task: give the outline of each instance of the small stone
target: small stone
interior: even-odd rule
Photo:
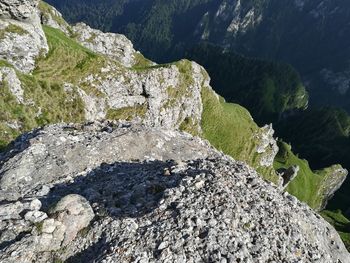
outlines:
[[[33,223],[37,223],[41,222],[47,218],[48,217],[46,213],[41,211],[30,211],[25,214],[25,220],[29,221]]]
[[[164,241],[163,243],[162,241],[158,247],[158,250],[162,250],[166,248],[167,246],[168,248],[168,243]]]
[[[30,206],[30,210],[39,211],[41,209],[42,205],[41,201],[37,199],[35,199],[31,201]]]
[[[163,175],[166,176],[170,176],[171,174],[170,170],[167,168],[165,169],[164,170]]]
[[[195,183],[195,188],[199,189],[203,187],[205,183],[205,182],[206,181],[202,180]]]
[[[49,234],[53,233],[56,228],[55,221],[54,219],[47,219],[43,222],[42,231],[43,233],[47,233]]]

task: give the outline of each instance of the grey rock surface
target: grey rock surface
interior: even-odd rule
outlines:
[[[284,168],[279,169],[277,172],[282,178],[283,179],[282,183],[282,187],[285,188],[288,186],[291,181],[295,179],[296,175],[297,176],[300,169],[301,168],[297,165],[292,165],[292,166],[286,169]]]
[[[14,69],[9,67],[0,67],[0,83],[5,84],[6,84],[8,88],[12,94],[16,99],[18,103],[23,104],[24,102],[24,91],[22,87],[21,81],[18,78],[16,73]]]
[[[19,20],[23,20],[30,19],[36,11],[36,7],[38,6],[39,0],[1,0],[0,3],[0,17],[3,18],[7,18]]]
[[[104,33],[100,30],[94,29],[83,23],[79,23],[72,27],[73,32],[75,33],[79,42],[87,48],[97,53],[105,55],[118,61],[126,67],[130,67],[134,65],[137,59],[138,52],[133,48],[132,42],[123,35],[119,34],[111,33]]]
[[[43,6],[39,6],[39,10],[41,22],[44,25],[46,25],[60,30],[66,34],[66,35],[70,35],[71,31],[71,28],[69,24],[63,19],[62,15],[57,9],[52,6],[45,3],[41,3],[42,5]]]
[[[66,196],[59,201],[50,211],[50,215],[60,222],[66,227],[65,236],[63,241],[63,245],[67,244],[75,238],[79,231],[87,227],[91,221],[94,217],[94,213],[88,201],[83,197],[76,194],[72,194]],[[47,228],[45,224],[44,229],[48,234],[52,228],[48,227]]]
[[[1,0],[0,5],[0,29],[3,33],[0,39],[0,58],[12,64],[17,69],[23,72],[27,73],[31,71],[35,68],[35,60],[41,55],[45,55],[48,50],[48,47],[45,35],[41,26],[41,23],[37,7],[38,1],[8,0]]]
[[[141,124],[125,122],[109,123],[92,123],[88,125],[54,125],[25,135],[14,143],[13,148],[0,157],[0,184],[2,203],[13,204],[14,215],[24,207],[32,207],[34,211],[48,212],[48,217],[38,225],[24,220],[21,212],[17,220],[0,218],[0,227],[18,230],[4,234],[0,248],[0,262],[54,262],[58,260],[70,262],[252,262],[350,262],[350,257],[335,230],[311,209],[280,189],[264,181],[254,170],[211,148],[206,142],[181,132],[147,127]],[[38,203],[35,199],[40,199],[42,206]]]
[[[257,153],[261,154],[260,159],[260,165],[263,166],[268,167],[272,166],[275,158],[279,150],[276,140],[273,136],[275,131],[274,130],[272,126],[272,124],[268,125],[266,125],[260,129],[262,131],[256,135],[259,140],[259,143],[256,150]]]

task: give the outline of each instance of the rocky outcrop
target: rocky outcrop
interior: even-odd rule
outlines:
[[[137,56],[142,56],[133,47],[132,42],[123,35],[119,34],[111,33],[104,33],[99,30],[93,29],[87,25],[83,23],[79,23],[71,28],[76,35],[78,41],[87,48],[101,54],[105,55],[118,61],[127,67],[132,67],[137,61]]]
[[[24,91],[22,87],[21,82],[18,78],[16,73],[14,69],[10,67],[0,67],[0,83],[7,85],[8,88],[11,93],[16,99],[19,104],[23,104],[24,102]]]
[[[58,10],[42,1],[40,1],[40,3],[38,7],[40,15],[41,23],[44,25],[61,30],[63,32],[67,35],[70,35],[71,31],[71,28],[69,24],[63,19],[62,15]]]
[[[323,196],[323,201],[320,205],[320,206],[316,208],[316,210],[321,211],[326,208],[328,202],[334,195],[337,190],[342,186],[348,175],[348,171],[345,169],[340,165],[334,165],[324,170],[328,173],[324,180],[324,183],[322,184],[322,188],[318,189],[318,193]]]
[[[56,219],[48,223],[48,225],[52,225],[55,220],[62,223],[65,228],[65,234],[62,245],[69,244],[77,235],[79,231],[85,228],[89,225],[91,221],[94,217],[94,213],[88,201],[83,197],[76,194],[70,194],[61,199],[50,211],[51,216]],[[50,228],[47,226],[48,233]],[[44,232],[45,230],[45,224],[44,226]]]
[[[261,128],[258,134],[256,135],[259,141],[256,151],[260,156],[260,160],[259,162],[261,166],[266,167],[271,167],[279,149],[277,145],[276,139],[273,137],[274,133],[273,129],[272,124],[265,126]]]
[[[5,18],[19,20],[26,20],[32,18],[36,11],[37,5],[38,7],[39,0],[2,0],[0,3],[0,16],[1,18]]]
[[[297,165],[292,165],[292,166],[286,169],[284,168],[278,169],[277,172],[282,178],[282,187],[285,188],[289,185],[290,182],[294,180],[296,176],[297,176],[300,169],[301,168]]]
[[[196,133],[200,133],[200,123],[202,111],[201,90],[203,86],[209,86],[209,80],[204,72],[203,68],[196,63],[185,60],[176,63],[157,67],[138,70],[134,70],[122,68],[112,63],[101,69],[101,72],[92,74],[80,81],[81,86],[86,85],[98,91],[99,95],[89,94],[82,89],[78,89],[80,94],[86,105],[85,114],[87,120],[99,120],[107,118],[130,119],[142,119],[143,123],[152,126],[161,126],[167,128],[177,128],[187,119],[191,119]]]
[[[37,10],[38,1],[7,0],[3,0],[0,4],[0,59],[4,60],[12,64],[16,69],[27,73],[33,70],[35,66],[35,61],[40,55],[44,55],[48,50],[48,47],[45,35],[42,29],[39,16]]]
[[[55,262],[59,260],[71,262],[191,262],[211,261],[218,262],[334,262],[348,262],[350,257],[335,230],[309,208],[288,194],[261,179],[256,172],[242,163],[233,160],[210,147],[207,143],[184,133],[156,128],[148,128],[140,124],[124,122],[78,125],[54,125],[25,135],[16,141],[11,149],[1,156],[0,184],[2,203],[13,217],[0,217],[2,240],[0,247],[0,261],[5,262]],[[38,223],[34,223],[23,217],[22,210],[46,213],[49,217]]]

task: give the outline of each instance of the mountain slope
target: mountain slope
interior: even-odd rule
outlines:
[[[104,30],[125,33],[144,54],[157,61],[167,61],[177,58],[182,57],[185,50],[202,41],[206,41],[252,57],[257,57],[286,62],[292,65],[299,71],[311,94],[311,105],[330,105],[343,107],[349,111],[349,64],[347,60],[350,54],[350,42],[348,22],[350,17],[350,5],[348,1],[342,0],[333,1],[325,0],[284,1],[274,0],[252,1],[203,0],[193,1],[145,1],[135,0],[116,1],[104,0],[97,3],[85,0],[62,1],[50,0],[49,2],[58,7],[71,22],[83,21]],[[104,17],[102,22],[98,17]]]
[[[155,127],[167,129],[180,129],[209,140],[214,146],[238,160],[246,162],[257,170],[264,178],[277,184],[289,184],[289,180],[282,181],[281,175],[276,174],[273,163],[278,150],[271,125],[259,128],[247,110],[238,105],[227,103],[214,92],[209,85],[210,79],[204,68],[193,62],[186,60],[165,64],[156,64],[146,59],[134,49],[130,41],[121,35],[100,32],[82,24],[71,27],[65,22],[56,10],[41,2],[40,15],[35,11],[28,18],[20,19],[11,12],[11,17],[4,16],[0,21],[4,29],[0,44],[12,41],[16,49],[8,54],[3,54],[1,65],[1,87],[4,91],[0,97],[1,114],[0,125],[0,138],[3,148],[18,135],[33,128],[52,123],[94,121],[103,119],[136,121],[148,127]],[[313,191],[306,195],[301,191],[295,191],[296,196],[307,202],[316,209],[326,202],[334,189],[327,191]],[[17,38],[31,39],[37,37],[37,32],[42,33],[42,46],[38,45],[35,53],[25,53],[27,45]],[[313,172],[309,169],[300,175],[307,182],[313,182]],[[23,59],[24,63],[11,63],[20,54],[27,54]],[[341,173],[333,178],[339,184],[343,181],[345,174]],[[293,185],[299,190],[304,186],[297,182]],[[22,174],[18,174],[18,181],[27,179]],[[325,179],[333,171],[325,170]],[[318,204],[312,203],[314,198],[318,198]],[[33,26],[35,31],[24,31]],[[32,6],[36,7],[35,2],[27,2]],[[16,141],[8,147],[16,147]],[[12,8],[16,10],[16,4]]]
[[[289,65],[248,58],[224,50],[212,45],[204,44],[195,47],[186,53],[186,57],[199,63],[205,67],[212,79],[211,83],[215,90],[228,101],[240,104],[249,110],[256,121],[261,125],[266,123],[277,122],[282,115],[291,111],[299,109],[305,109],[308,105],[308,95],[297,72]]]

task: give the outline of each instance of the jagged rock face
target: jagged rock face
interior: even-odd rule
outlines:
[[[96,96],[87,94],[84,90],[79,88],[78,90],[86,106],[85,111],[85,116],[87,120],[99,120],[110,117],[111,113],[116,111],[120,113],[131,108],[137,109],[134,116],[140,118],[146,124],[150,126],[161,126],[167,128],[178,128],[187,117],[191,119],[196,133],[200,133],[200,122],[203,108],[201,98],[201,91],[202,87],[209,87],[209,79],[203,68],[196,63],[184,60],[172,65],[164,66],[156,68],[151,68],[144,70],[131,70],[119,67],[112,63],[96,74],[92,74],[81,80],[81,85],[88,85],[98,90],[103,96]],[[186,72],[180,72],[182,67],[186,67]]]
[[[54,28],[59,29],[67,35],[69,35],[71,31],[70,32],[71,28],[70,25],[63,19],[62,15],[58,10],[51,6],[43,2],[41,2],[39,6],[40,17],[42,25],[46,25]]]
[[[223,262],[339,262],[349,262],[349,255],[334,229],[312,210],[291,196],[261,179],[252,169],[218,152],[199,139],[183,133],[152,128],[130,123],[106,123],[81,126],[71,125],[54,125],[27,135],[18,140],[12,150],[1,156],[0,186],[2,201],[0,211],[11,211],[12,217],[0,217],[3,244],[0,248],[0,261],[5,262],[53,262],[59,260],[74,262],[200,262],[204,261]],[[48,217],[38,226],[22,217],[23,210],[46,213]],[[90,223],[95,214],[95,221],[82,232],[77,230]],[[19,171],[27,180],[15,180]],[[24,232],[28,234],[18,238]]]
[[[79,23],[72,28],[73,32],[77,35],[77,40],[82,44],[89,49],[94,51],[98,53],[106,55],[122,63],[124,66],[129,67],[133,66],[135,64],[136,56],[137,52],[134,50],[132,42],[123,35],[119,34],[109,33],[104,33],[99,30],[93,29],[83,23]]]
[[[261,154],[260,161],[260,165],[263,166],[268,167],[272,166],[279,149],[276,142],[275,138],[273,137],[274,133],[273,129],[272,124],[264,126],[260,130],[262,131],[256,136],[259,138],[260,142],[258,146],[257,145],[256,153]]]
[[[330,200],[343,184],[346,179],[348,175],[348,170],[344,169],[339,165],[335,165],[329,168],[332,170],[326,178],[326,179],[323,185],[324,185],[323,192],[324,197],[323,202],[320,206],[320,207],[316,208],[319,212],[325,209],[329,200]]]
[[[43,55],[48,51],[48,47],[45,35],[42,29],[37,8],[38,1],[16,1],[6,0],[0,2],[0,9],[3,13],[0,16],[0,30],[1,34],[0,41],[0,59],[4,60],[12,64],[16,69],[27,73],[33,70],[35,66],[35,61],[38,56]]]
[[[9,18],[19,20],[25,20],[31,18],[36,11],[36,8],[39,2],[39,0],[2,0],[0,3],[0,17],[3,18]]]

